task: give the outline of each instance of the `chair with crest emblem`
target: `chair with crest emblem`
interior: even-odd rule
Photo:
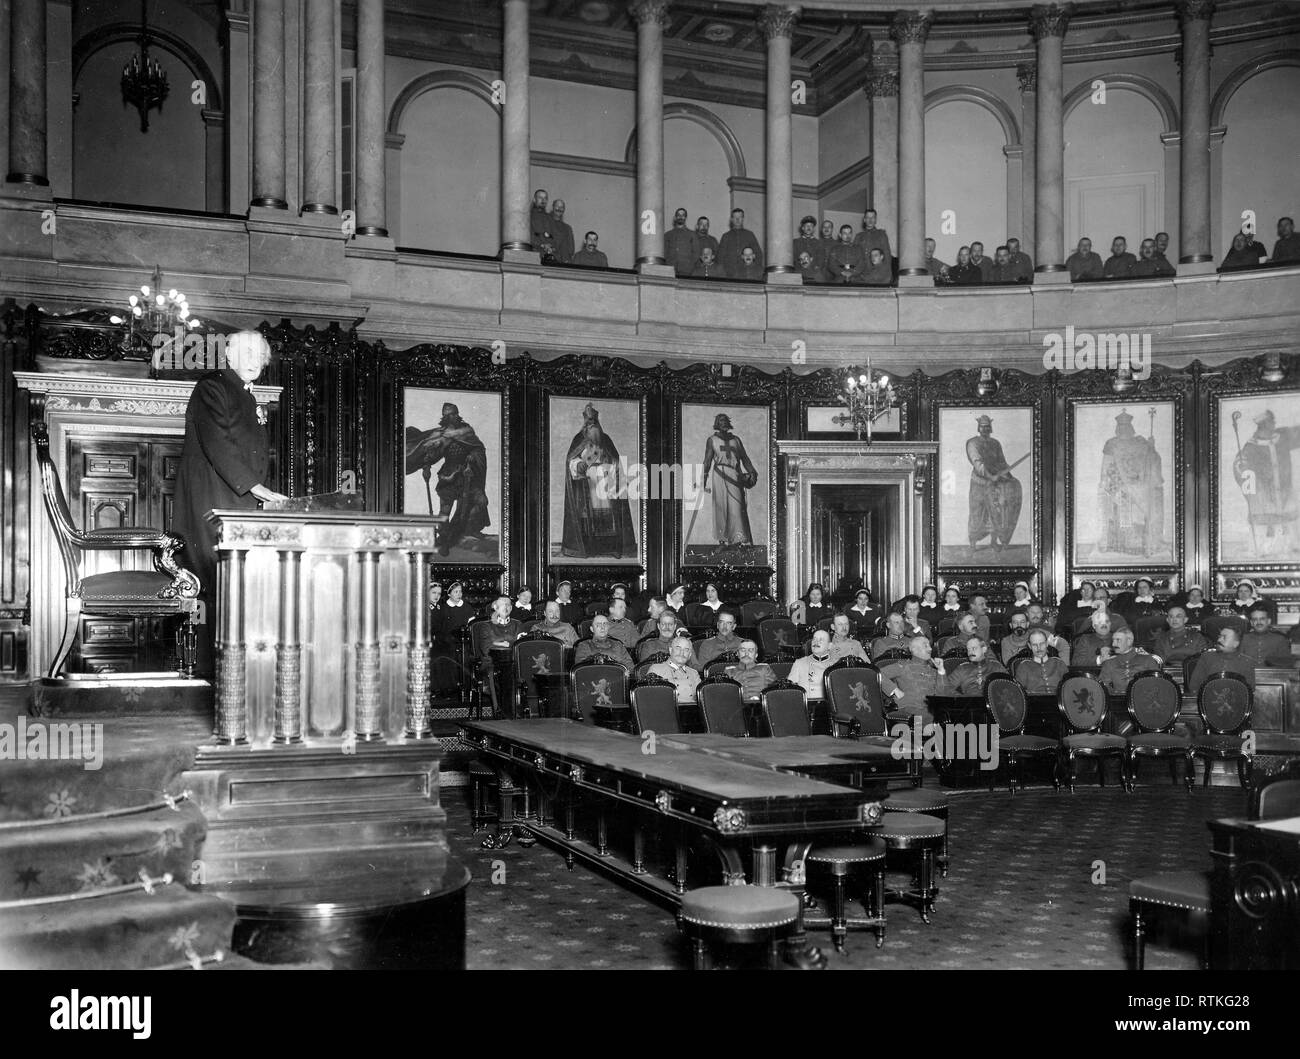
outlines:
[[[1061,741],[1062,762],[1070,792],[1075,790],[1076,766],[1078,757],[1097,759],[1098,785],[1104,786],[1106,757],[1113,757],[1118,761],[1121,787],[1127,790],[1127,740],[1122,736],[1102,732],[1109,708],[1105,688],[1095,676],[1075,674],[1064,677],[1057,689],[1057,703],[1066,731]]]
[[[1236,760],[1239,781],[1244,791],[1251,788],[1253,757],[1247,753],[1242,734],[1249,726],[1253,703],[1253,692],[1243,675],[1235,672],[1224,672],[1212,676],[1203,683],[1197,694],[1198,711],[1206,729],[1206,734],[1192,740],[1187,752],[1186,785],[1190,793],[1195,781],[1195,760],[1199,757],[1205,761],[1203,786],[1209,786],[1212,762]]]
[[[1172,732],[1181,710],[1181,695],[1176,683],[1162,672],[1142,672],[1131,681],[1127,690],[1127,709],[1137,731],[1127,737],[1127,776],[1130,793],[1135,787],[1139,762],[1142,757],[1166,758],[1169,762],[1171,778],[1178,783],[1177,762],[1189,763],[1189,737]]]
[[[985,682],[985,694],[989,711],[999,729],[998,751],[1007,758],[1010,791],[1014,795],[1017,785],[1024,790],[1023,763],[1026,758],[1044,757],[1053,761],[1053,787],[1059,790],[1059,772],[1055,765],[1060,746],[1059,741],[1048,737],[1024,734],[1024,729],[1028,715],[1028,701],[1024,688],[1006,674],[995,674]],[[990,769],[990,790],[994,785],[996,772]]]
[[[571,669],[569,676],[571,693],[571,718],[594,726],[598,723],[597,710],[611,711],[618,707],[626,707],[628,703],[628,674],[622,665],[612,662],[585,662]]]
[[[516,703],[515,716],[565,717],[566,713],[564,705],[564,689],[567,676],[566,650],[562,641],[542,632],[532,632],[517,640],[512,648],[514,673],[516,681]]]

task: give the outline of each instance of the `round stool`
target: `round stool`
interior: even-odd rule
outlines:
[[[949,860],[947,824],[949,812],[949,800],[947,794],[937,791],[918,789],[893,790],[881,805],[885,812],[918,813],[930,815],[945,822],[945,829],[942,844],[937,855],[937,860],[942,876],[947,878]]]
[[[843,952],[849,924],[846,914],[846,879],[855,865],[872,865],[873,885],[870,919],[853,922],[855,926],[873,926],[876,932],[876,948],[884,944],[885,928],[884,900],[885,894],[885,865],[887,850],[884,841],[872,838],[862,842],[813,848],[805,857],[806,864],[819,864],[828,866],[834,879],[835,887],[833,914],[830,921],[833,943],[837,952]],[[805,913],[805,926],[821,925]]]
[[[1134,970],[1144,970],[1145,940],[1145,919],[1153,909],[1172,908],[1188,913],[1189,917],[1206,917],[1210,911],[1210,879],[1206,872],[1184,871],[1147,876],[1132,880],[1130,884],[1130,908],[1133,924]],[[1209,928],[1205,932],[1206,951],[1203,957],[1203,967],[1208,967]]]
[[[884,813],[880,825],[867,833],[872,837],[883,839],[889,852],[918,852],[920,857],[919,870],[919,889],[915,891],[903,891],[897,896],[918,901],[923,921],[928,924],[936,889],[934,885],[934,871],[935,851],[941,846],[946,830],[945,821],[920,813],[897,813]]]
[[[800,901],[793,893],[773,887],[748,885],[732,886],[702,887],[683,894],[678,915],[679,924],[686,934],[694,940],[694,966],[696,970],[706,970],[711,966],[709,943],[713,941],[730,944],[768,943],[769,968],[776,969],[779,962],[779,940],[793,933],[799,921]]]

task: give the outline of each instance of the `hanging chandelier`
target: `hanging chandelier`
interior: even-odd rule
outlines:
[[[145,284],[129,296],[126,315],[110,315],[110,322],[126,329],[121,347],[124,352],[145,348],[156,349],[161,344],[158,335],[171,342],[177,335],[201,327],[201,320],[191,315],[186,295],[174,288],[163,291],[160,267],[156,266],[150,284]]]
[[[874,371],[869,359],[865,371],[859,368],[850,368],[845,371],[843,386],[839,395],[841,401],[846,407],[846,412],[834,417],[832,421],[839,426],[852,425],[860,442],[865,431],[867,444],[872,442],[872,427],[875,421],[887,414],[896,404],[896,395],[888,374]]]
[[[148,133],[148,111],[155,107],[160,108],[169,91],[167,77],[158,62],[149,56],[149,35],[146,16],[147,0],[141,0],[140,51],[129,60],[124,67],[121,79],[121,87],[124,103],[134,106],[139,111],[142,133]]]

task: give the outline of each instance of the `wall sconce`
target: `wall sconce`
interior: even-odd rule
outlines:
[[[1270,384],[1276,384],[1284,381],[1285,375],[1281,362],[1281,354],[1278,350],[1264,353],[1261,375],[1263,381]]]
[[[985,398],[993,396],[998,392],[999,386],[993,367],[981,367],[979,371],[979,376],[976,388],[977,395]]]
[[[1134,381],[1131,367],[1125,365],[1117,368],[1111,382],[1111,388],[1114,393],[1119,394],[1125,393],[1133,387]]]

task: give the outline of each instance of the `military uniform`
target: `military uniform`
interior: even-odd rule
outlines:
[[[1251,688],[1255,688],[1255,667],[1253,661],[1238,651],[1227,653],[1217,649],[1211,649],[1202,654],[1187,683],[1187,691],[1195,694],[1209,677],[1222,672],[1235,672],[1244,677]]]
[[[640,638],[639,631],[634,623],[626,618],[620,619],[609,619],[609,636],[621,642],[630,652]]]
[[[955,667],[947,676],[947,686],[950,693],[958,695],[979,695],[983,693],[984,685],[990,676],[1008,672],[1003,665],[986,656],[981,662],[966,661]]]
[[[726,675],[740,683],[743,700],[758,701],[764,689],[776,683],[778,679],[770,666],[764,663],[757,663],[747,667],[738,664],[727,668]]]
[[[702,642],[698,651],[699,666],[704,666],[723,654],[737,652],[743,640],[733,633],[729,635],[716,634]]]
[[[1156,634],[1152,643],[1151,653],[1161,658],[1164,663],[1181,662],[1210,648],[1210,643],[1201,633],[1189,628],[1176,631],[1165,628]]]
[[[1048,656],[1042,663],[1031,658],[1022,660],[1016,665],[1013,676],[1016,681],[1024,688],[1027,694],[1034,695],[1055,694],[1061,681],[1068,673],[1068,665],[1061,659]]]
[[[1261,634],[1252,631],[1247,633],[1241,638],[1240,653],[1252,660],[1256,667],[1275,665],[1290,666],[1292,662],[1290,643],[1286,637],[1279,633],[1270,631]]]
[[[902,692],[902,697],[897,700],[894,709],[905,713],[921,715],[926,722],[933,720],[926,701],[928,696],[944,694],[946,689],[946,677],[938,671],[932,661],[913,659],[890,663],[881,670],[881,690],[887,696],[893,695],[896,690]]]
[[[1101,664],[1099,679],[1109,693],[1117,695],[1124,694],[1133,678],[1143,672],[1159,671],[1159,664],[1149,655],[1132,650],[1121,654],[1114,654]]]
[[[856,638],[847,637],[843,640],[832,640],[829,649],[830,656],[837,661],[846,657],[852,657],[865,661],[867,656],[861,644]]]
[[[879,659],[886,651],[893,649],[900,649],[909,650],[909,639],[905,636],[896,637],[892,636],[877,637],[872,643],[871,656],[873,660]]]
[[[611,661],[619,663],[629,670],[633,669],[633,661],[626,648],[618,641],[612,638],[601,641],[591,639],[580,641],[576,646],[574,658],[574,665],[582,663],[597,655],[607,656]]]
[[[819,659],[811,655],[804,656],[796,660],[791,667],[788,680],[805,688],[807,700],[824,699],[823,677],[825,670],[836,661],[828,654],[825,658]]]
[[[681,665],[671,662],[662,662],[651,666],[648,672],[673,684],[676,689],[676,695],[678,703],[694,703],[696,699],[696,691],[700,682],[700,674],[688,665]]]
[[[562,641],[569,648],[574,647],[578,639],[575,629],[569,623],[562,621],[551,623],[545,620],[541,620],[532,624],[529,630],[531,632],[539,632]]]

